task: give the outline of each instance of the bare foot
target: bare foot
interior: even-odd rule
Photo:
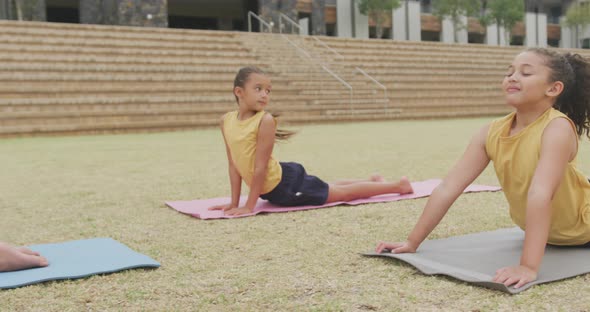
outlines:
[[[402,176],[399,182],[400,190],[400,194],[405,194],[412,193],[414,192],[410,182],[408,178],[406,176]]]
[[[47,259],[39,255],[35,252],[27,248],[16,248],[9,245],[5,243],[0,243],[0,272],[7,271],[13,271],[37,267],[43,267],[48,265]]]
[[[382,175],[377,174],[375,174],[371,176],[369,180],[373,182],[385,182],[385,180]]]

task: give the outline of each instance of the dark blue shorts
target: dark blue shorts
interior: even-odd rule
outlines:
[[[306,171],[302,165],[294,162],[281,162],[282,174],[281,180],[277,186],[271,191],[265,194],[260,195],[260,198],[267,200],[276,205],[285,206],[323,205],[327,201],[329,188],[328,184],[316,177],[311,175],[307,175]]]

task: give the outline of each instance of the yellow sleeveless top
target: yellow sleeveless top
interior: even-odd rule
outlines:
[[[491,123],[486,142],[486,149],[488,156],[493,162],[496,173],[509,205],[511,218],[521,229],[525,230],[525,221],[528,191],[540,156],[542,137],[545,128],[554,118],[564,118],[568,120],[575,132],[575,124],[564,114],[551,108],[520,132],[512,136],[509,135],[512,124],[515,116],[514,112]],[[548,243],[556,245],[575,245],[584,244],[590,241],[590,184],[585,176],[576,169],[576,156],[567,166],[563,179],[555,193],[551,203],[552,215]]]
[[[238,120],[238,111],[229,112],[223,116],[223,128],[226,142],[227,142],[233,162],[243,180],[250,188],[254,172],[257,137],[261,120],[266,112],[262,110],[246,120]],[[278,161],[271,156],[268,163],[266,178],[264,182],[261,195],[267,193],[273,190],[281,180],[282,174],[282,169]]]

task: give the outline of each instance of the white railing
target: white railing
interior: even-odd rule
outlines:
[[[251,23],[252,18],[253,18],[257,19],[260,24],[260,32],[264,32],[264,30],[263,26],[266,26],[268,30],[269,33],[272,33],[273,24],[268,23],[258,16],[258,15],[251,11],[249,11],[248,14],[248,31],[251,32],[252,32],[252,21]]]
[[[355,70],[352,72],[356,71],[360,72],[363,75],[377,85],[382,89],[383,89],[384,101],[387,105],[387,89],[384,85],[379,82],[374,78],[365,72],[365,71],[358,67],[355,67]]]
[[[332,48],[328,46],[325,42],[322,41],[318,38],[314,36],[315,37],[312,37],[315,41],[321,45],[336,56],[337,58],[342,59],[343,57],[342,55]]]
[[[324,70],[330,74],[342,84],[349,89],[349,109],[352,110],[353,110],[353,87],[348,83],[341,78],[339,76],[323,65],[320,66],[324,69]]]
[[[305,50],[300,47],[285,35],[283,34],[281,34],[282,38],[285,40],[296,49],[296,50],[304,55],[311,61],[313,60],[313,57]]]
[[[298,29],[296,34],[302,35],[302,29],[300,25],[283,13],[279,13],[279,32],[284,40],[289,44],[301,55],[305,58],[310,66],[317,66],[321,67],[323,71],[327,73],[341,84],[348,89],[350,99],[350,108],[353,109],[353,101],[354,87],[348,82],[328,67],[329,60],[337,59],[342,60],[344,57],[339,53],[317,37],[313,36],[311,38],[318,44],[330,52],[334,56],[325,62],[318,55],[317,57],[313,55],[308,51],[297,44],[282,32],[286,27],[284,21],[291,26],[291,33],[294,33],[294,29]],[[264,33],[265,29],[271,34],[273,31],[273,24],[265,21],[253,12],[249,10],[248,15],[248,28],[249,32],[252,32],[251,18],[256,18],[260,24],[260,31]],[[387,95],[387,88],[382,84],[359,67],[355,67],[352,73],[354,75],[356,71],[361,74],[366,78],[383,90],[384,105],[388,106]]]
[[[283,23],[283,19],[285,19],[291,26],[291,33],[293,33],[294,28],[297,28],[298,32],[297,34],[301,35],[302,33],[302,29],[300,25],[296,22],[290,18],[286,15],[282,13],[280,13],[279,16],[279,33],[282,33],[283,29],[285,26]]]
[[[319,65],[317,62],[308,52],[300,47],[285,35],[283,33],[281,36],[291,45],[295,48],[295,50],[302,54],[307,58],[309,62],[315,63],[320,66],[323,70],[329,74],[338,81],[345,87],[349,90],[349,102],[351,110],[352,108],[352,100],[354,91],[352,86],[347,82],[320,62]]]

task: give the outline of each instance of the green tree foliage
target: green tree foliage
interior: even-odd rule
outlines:
[[[510,32],[516,23],[523,20],[524,16],[524,1],[506,0],[487,0],[487,8],[485,15],[480,18],[480,23],[485,26],[494,23],[500,27],[504,27],[506,31],[506,42],[510,42]],[[500,42],[499,37],[500,33],[498,30],[498,42]]]
[[[383,29],[382,25],[385,18],[387,14],[391,14],[391,11],[397,9],[400,5],[400,0],[359,0],[358,3],[358,8],[361,13],[368,16],[375,22],[376,26],[376,30],[377,38],[381,38],[383,33]]]
[[[579,35],[580,29],[590,25],[590,3],[574,3],[568,8],[564,22],[565,26],[575,29],[576,47],[579,47]]]
[[[434,15],[438,17],[441,21],[445,18],[450,18],[454,28],[454,42],[458,42],[458,31],[464,29],[468,26],[464,24],[461,18],[463,16],[473,16],[479,14],[482,6],[481,0],[434,0],[432,1]]]

